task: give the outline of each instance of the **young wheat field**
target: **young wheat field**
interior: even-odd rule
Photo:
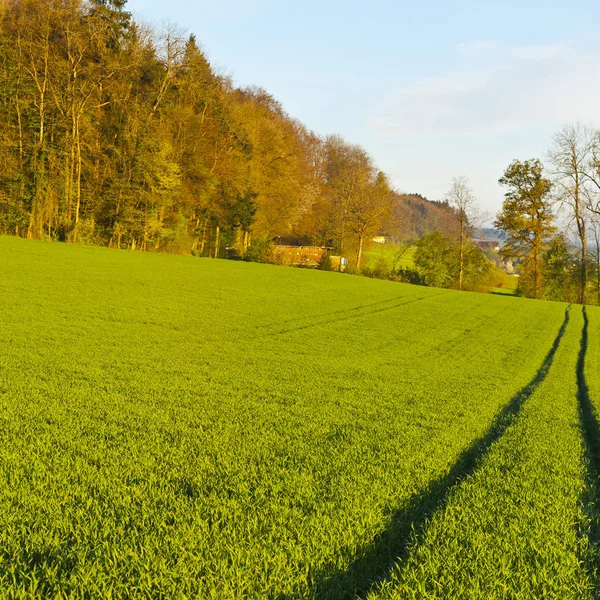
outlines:
[[[517,298],[450,291],[310,270],[0,238],[0,596],[8,598],[370,598],[598,598],[600,521],[598,504],[600,379],[600,309]]]

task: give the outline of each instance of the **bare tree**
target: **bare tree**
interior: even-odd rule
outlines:
[[[569,219],[569,225],[574,223],[580,247],[579,302],[584,304],[588,277],[588,250],[587,227],[591,194],[589,188],[592,181],[589,168],[593,158],[595,132],[589,128],[578,124],[565,126],[554,138],[549,156],[552,167],[551,173],[554,186],[554,190],[561,208],[567,212]]]
[[[600,305],[600,215],[593,213],[590,216],[589,223],[593,241],[592,248],[588,251],[593,261],[595,266],[596,284],[597,304]]]
[[[477,200],[465,176],[462,175],[453,179],[450,189],[446,194],[445,199],[454,209],[456,213],[458,227],[457,238],[459,253],[458,289],[462,290],[463,285],[465,258],[469,250],[470,242],[473,236],[474,229],[480,225],[480,212]]]
[[[594,193],[590,207],[596,213],[600,213],[600,130],[597,129],[591,132],[591,148],[586,167],[585,176],[586,180],[589,184]]]
[[[158,40],[159,54],[163,64],[163,76],[152,107],[152,113],[156,112],[164,98],[169,86],[173,85],[180,69],[185,52],[186,35],[185,30],[172,23],[166,23]]]

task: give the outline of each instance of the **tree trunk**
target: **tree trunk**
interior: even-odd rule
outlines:
[[[77,116],[75,132],[76,136],[75,140],[76,156],[76,200],[74,224],[73,235],[73,241],[77,242],[79,220],[80,216],[81,200],[81,190],[82,168],[82,163],[81,144],[79,126],[79,118]]]
[[[463,284],[464,262],[464,247],[462,239],[461,240],[460,246],[459,265],[459,276],[458,289],[462,291]]]
[[[241,227],[241,226],[235,228],[235,238],[234,247],[237,252],[240,253],[243,251],[243,231]]]
[[[200,246],[200,254],[203,255],[205,250],[206,239],[207,223],[205,220],[202,231],[202,236]]]
[[[580,299],[579,297],[580,304],[584,305],[586,300],[586,294],[588,274],[587,269],[588,252],[587,245],[587,236],[585,222],[581,217],[579,226],[581,246],[581,270],[580,293]]]
[[[600,306],[600,250],[597,246],[597,257],[596,255],[597,261],[597,305]]]
[[[541,275],[540,254],[537,247],[534,250],[534,298],[539,298],[541,290]]]
[[[27,239],[33,239],[33,231],[35,215],[37,210],[37,198],[34,196],[30,213],[29,218],[27,233]]]
[[[219,254],[219,245],[220,229],[218,225],[217,225],[215,229],[215,243],[214,254],[214,258],[218,258]]]
[[[73,212],[72,200],[73,182],[73,168],[75,160],[75,151],[74,140],[71,138],[70,145],[70,151],[66,157],[65,180],[65,203],[67,207],[67,225],[70,230],[72,228]]]
[[[363,240],[364,238],[362,233],[361,233],[358,238],[358,247],[357,251],[356,268],[358,270],[360,269],[361,259],[362,258]]]

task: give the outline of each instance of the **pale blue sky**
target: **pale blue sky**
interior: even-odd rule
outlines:
[[[512,158],[544,157],[553,135],[566,122],[579,121],[600,126],[600,0],[581,0],[571,4],[561,0],[506,0],[502,1],[444,0],[413,2],[374,0],[366,2],[332,0],[289,2],[282,0],[223,0],[216,2],[173,0],[129,0],[128,7],[138,18],[158,25],[172,21],[197,37],[212,63],[222,72],[230,74],[238,85],[259,85],[278,99],[289,113],[320,134],[339,133],[350,142],[363,145],[400,191],[419,192],[432,199],[441,199],[455,175],[466,175],[485,209],[494,214],[502,203],[502,191],[496,182]]]

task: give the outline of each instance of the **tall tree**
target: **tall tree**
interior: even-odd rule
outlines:
[[[329,229],[335,245],[341,254],[346,254],[350,231],[348,225],[350,204],[362,182],[367,181],[373,169],[371,159],[361,146],[348,144],[340,136],[332,135],[325,140],[325,174],[326,188],[329,201]]]
[[[463,290],[463,284],[465,265],[465,261],[468,253],[473,251],[472,239],[474,230],[479,216],[479,209],[477,200],[465,176],[459,176],[453,180],[450,189],[444,198],[455,211],[457,222],[457,227],[456,240],[459,254],[458,261],[458,268],[457,281],[459,290]]]
[[[543,166],[538,159],[523,161],[515,160],[509,165],[498,182],[506,188],[504,204],[493,225],[506,233],[507,238],[502,250],[503,256],[508,259],[517,259],[520,263],[520,286],[525,295],[536,298],[540,297],[542,289],[542,258],[549,239],[556,229],[553,223],[553,215],[550,201],[551,181],[543,176]]]
[[[596,304],[600,306],[600,215],[592,211],[589,223],[592,236],[591,235],[592,242],[590,252],[595,274]]]
[[[458,288],[457,276],[459,259],[459,242],[455,239],[448,237],[437,231],[435,231],[420,238],[416,243],[416,250],[414,256],[414,263],[426,283],[435,287],[452,288]],[[463,264],[464,272],[463,287],[473,289],[479,285],[486,285],[489,275],[493,269],[492,263],[488,260],[481,249],[474,247],[465,255]]]
[[[368,237],[376,233],[385,216],[390,210],[392,194],[390,186],[384,173],[369,169],[357,173],[353,192],[349,197],[347,209],[347,220],[349,228],[354,234],[356,247],[356,270],[360,269],[364,244]]]
[[[239,120],[245,123],[249,142],[252,146],[252,154],[248,161],[247,180],[247,188],[256,194],[257,212],[255,226],[256,234],[272,237],[289,234],[303,216],[310,208],[310,197],[305,194],[308,170],[303,143],[304,130],[302,126],[287,115],[279,103],[263,90],[259,88],[248,88],[237,92]]]
[[[589,219],[589,204],[590,196],[588,188],[590,180],[587,175],[594,148],[594,132],[589,129],[578,124],[565,126],[554,138],[550,154],[554,187],[554,191],[561,206],[567,212],[570,222],[575,224],[576,233],[579,241],[580,255],[579,290],[578,300],[580,304],[585,304],[588,275],[588,238],[587,223]]]
[[[568,239],[564,233],[558,233],[549,242],[548,247],[543,256],[542,265],[544,282],[543,287],[543,298],[551,300],[569,302],[578,301],[579,295],[578,283],[579,273],[578,261],[573,261],[573,256],[569,249]]]

